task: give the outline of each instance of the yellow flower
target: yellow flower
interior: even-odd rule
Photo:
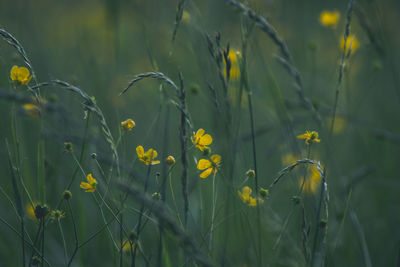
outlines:
[[[318,132],[314,131],[305,131],[307,132],[301,135],[297,136],[297,138],[301,139],[305,139],[305,141],[306,145],[310,145],[310,141],[311,143],[314,142],[319,143],[320,141],[320,139],[318,139],[319,135]]]
[[[298,159],[294,154],[290,153],[289,153],[285,155],[284,155],[281,160],[283,165],[285,166],[290,165],[296,162]]]
[[[325,10],[321,12],[319,20],[322,25],[328,27],[334,27],[336,26],[338,22],[340,17],[340,13],[337,11],[329,11]]]
[[[33,118],[39,118],[40,116],[40,108],[36,104],[28,103],[26,105],[25,103],[22,107],[27,115]]]
[[[202,129],[199,129],[195,134],[193,131],[193,135],[191,138],[192,143],[196,146],[199,150],[204,151],[204,149],[210,149],[207,146],[211,144],[213,139],[212,139],[211,135],[207,134],[203,134],[206,132]]]
[[[130,242],[129,240],[124,240],[122,244],[122,250],[124,253],[128,253],[134,250],[135,244]]]
[[[175,158],[173,156],[169,155],[166,159],[166,164],[170,166],[174,165],[175,163]]]
[[[128,119],[126,120],[122,122],[121,121],[121,126],[125,131],[129,131],[134,127],[135,127],[136,124],[135,123],[132,119]]]
[[[237,192],[243,203],[247,204],[248,206],[253,207],[257,206],[257,204],[261,204],[265,201],[263,199],[259,198],[254,198],[251,196],[252,190],[250,187],[246,186],[244,186],[241,191],[239,189]]]
[[[360,45],[358,40],[354,34],[350,34],[347,39],[346,44],[346,48],[345,52],[348,53],[348,52],[351,47],[351,52],[355,52],[359,47]],[[343,36],[340,42],[340,46],[342,50],[344,50],[345,44],[344,36]]]
[[[216,174],[221,165],[221,156],[217,154],[210,156],[211,161],[207,159],[200,159],[197,165],[197,169],[202,170],[204,170],[200,175],[201,178],[205,178],[209,176],[212,172],[214,174],[214,178]]]
[[[338,134],[342,133],[344,131],[347,122],[345,118],[341,116],[336,116],[335,119],[333,131],[333,134],[337,135]],[[327,120],[327,124],[330,128],[330,126],[332,122],[332,118],[331,118]]]
[[[17,85],[25,85],[29,84],[29,83],[32,78],[32,76],[29,71],[26,67],[19,67],[15,65],[14,65],[11,70],[10,75],[11,80]]]
[[[96,190],[96,186],[98,183],[96,179],[94,178],[93,177],[91,173],[89,173],[86,178],[88,182],[81,182],[80,187],[80,188],[85,189],[85,192],[94,192]]]
[[[314,194],[317,190],[319,187],[321,181],[321,177],[320,173],[315,165],[313,165],[312,168],[311,176],[307,179],[304,181],[304,178],[301,178],[299,183],[299,187],[301,187],[303,185],[303,191],[307,193],[308,194]]]
[[[190,22],[191,18],[190,13],[185,10],[184,10],[182,14],[181,23],[184,24],[188,24]]]
[[[143,146],[138,146],[136,149],[136,150],[139,160],[143,162],[147,165],[152,164],[150,165],[155,165],[160,163],[160,161],[158,160],[154,160],[157,156],[158,154],[156,150],[150,149],[146,152],[144,152],[144,150]]]
[[[29,218],[33,220],[37,220],[35,213],[35,209],[38,203],[34,201],[33,206],[30,203],[26,205],[26,212]]]
[[[240,55],[240,52],[233,49],[230,49],[228,54],[228,58],[230,62],[230,66],[229,77],[230,80],[237,80],[240,76],[240,68],[239,64],[238,59]],[[226,79],[228,79],[227,72],[227,63],[224,57],[224,74]]]

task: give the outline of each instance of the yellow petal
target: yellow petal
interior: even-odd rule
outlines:
[[[199,138],[204,135],[205,131],[204,129],[200,128],[196,133],[194,137],[197,139],[198,138]]]
[[[94,178],[93,177],[91,173],[90,172],[87,176],[87,181],[88,179],[89,184],[94,185],[92,184],[97,184],[97,180]]]
[[[151,161],[151,165],[155,165],[160,163],[160,161],[158,160],[154,161]]]
[[[153,159],[157,157],[158,155],[157,151],[152,149],[149,149],[149,155],[151,159]]]
[[[209,168],[213,165],[212,164],[209,160],[205,159],[200,159],[197,166],[197,169],[202,170]]]
[[[248,195],[248,196],[252,193],[252,189],[248,186],[246,186],[242,188],[243,195]]]
[[[144,155],[144,150],[143,146],[138,146],[136,149],[137,154],[140,160],[141,159],[142,159]]]
[[[221,161],[221,156],[217,154],[216,154],[214,155],[213,155],[210,157],[212,161],[216,164],[220,163]]]
[[[89,184],[90,183],[85,182],[81,182],[80,187],[80,188],[85,189],[89,189],[93,187]]]
[[[11,68],[10,75],[10,77],[12,81],[17,81],[18,79],[18,69],[19,67],[15,65]]]
[[[204,135],[200,138],[199,143],[200,145],[205,146],[210,145],[212,143],[212,139],[211,135],[207,134],[205,135]]]
[[[200,175],[201,178],[205,178],[209,176],[211,173],[213,169],[211,168],[206,169],[204,172],[203,171]]]

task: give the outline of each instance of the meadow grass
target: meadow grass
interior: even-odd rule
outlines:
[[[127,1],[45,2],[33,5],[20,1],[25,7],[24,13],[10,1],[2,2],[0,28],[0,128],[0,159],[2,179],[0,186],[0,266],[366,266],[399,266],[398,194],[397,160],[400,140],[397,114],[399,105],[398,50],[400,40],[394,29],[400,8],[396,1],[349,1],[296,3],[285,1],[234,0],[216,1]]]

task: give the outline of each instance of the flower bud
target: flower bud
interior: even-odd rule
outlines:
[[[252,178],[256,177],[254,176],[256,175],[254,170],[250,169],[246,172],[246,176],[251,179]]]
[[[65,190],[62,194],[64,200],[70,200],[72,198],[72,194],[69,190]]]
[[[173,156],[169,155],[166,159],[166,164],[169,166],[171,166],[175,164],[175,158]]]

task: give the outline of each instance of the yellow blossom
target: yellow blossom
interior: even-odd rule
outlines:
[[[290,165],[296,162],[299,158],[294,155],[295,154],[289,153],[287,154],[285,154],[281,159],[283,165],[285,166]]]
[[[124,253],[128,253],[134,250],[135,244],[130,242],[129,240],[124,240],[122,244],[122,250]]]
[[[191,17],[190,13],[185,10],[184,10],[182,14],[181,22],[182,24],[186,24],[190,23]]]
[[[89,173],[86,178],[88,182],[81,182],[80,187],[83,189],[85,189],[85,192],[94,192],[98,183],[96,179],[94,178],[93,177],[91,173]]]
[[[307,145],[309,145],[313,142],[319,143],[320,141],[320,139],[318,139],[319,135],[318,132],[314,131],[305,131],[307,132],[301,135],[297,136],[297,138],[301,139],[305,139],[306,146]]]
[[[30,75],[30,71],[25,67],[19,67],[15,65],[14,65],[11,70],[10,73],[10,77],[13,82],[17,85],[25,85],[29,84],[30,80],[32,79],[32,75]]]
[[[303,185],[303,191],[308,194],[314,194],[317,190],[319,187],[321,180],[321,175],[319,171],[315,165],[313,165],[310,177],[308,178],[304,181],[304,178],[301,178],[299,183],[299,187],[301,187]]]
[[[197,169],[204,171],[200,174],[201,179],[202,178],[205,178],[209,176],[212,172],[214,176],[214,179],[217,172],[221,165],[221,156],[217,154],[210,156],[211,161],[207,159],[200,159],[197,165]]]
[[[233,49],[230,49],[228,54],[228,58],[230,62],[229,79],[230,80],[237,80],[240,76],[240,68],[238,59],[240,56],[240,52]],[[224,74],[226,79],[228,79],[227,72],[227,63],[224,56]]]
[[[156,150],[152,149],[149,149],[146,153],[144,150],[143,146],[138,146],[136,149],[136,150],[139,160],[143,162],[147,165],[152,164],[150,165],[155,165],[160,163],[160,161],[158,160],[154,160],[157,156],[158,154]]]
[[[354,52],[359,48],[360,44],[358,40],[354,34],[350,34],[347,39],[346,44],[346,51],[345,49],[346,55],[351,47],[351,52]],[[340,46],[342,50],[344,49],[345,45],[345,43],[344,36],[343,36],[340,42]]]
[[[328,27],[334,27],[336,26],[338,22],[340,17],[340,13],[337,11],[329,11],[325,10],[321,12],[319,20],[322,25]]]
[[[208,145],[210,145],[211,144],[213,140],[210,134],[205,134],[205,132],[203,129],[199,129],[195,134],[193,131],[193,135],[191,138],[192,143],[196,146],[199,150],[204,151],[204,149],[209,149]]]
[[[166,164],[170,166],[174,165],[175,163],[175,158],[173,156],[169,155],[166,159]]]
[[[121,121],[121,126],[125,131],[129,131],[134,127],[135,127],[136,124],[135,123],[132,119],[128,119],[126,120],[122,122]]]
[[[34,202],[33,205],[29,203],[29,204],[26,205],[26,212],[29,218],[33,220],[36,220],[37,219],[35,213],[35,209],[38,203],[36,202]]]
[[[33,118],[39,118],[40,116],[40,109],[38,105],[31,103],[26,103],[28,104],[24,104],[22,107],[27,115]]]
[[[250,187],[246,186],[244,186],[241,191],[239,190],[237,191],[239,196],[243,203],[247,204],[248,206],[253,207],[257,206],[257,204],[261,204],[265,201],[263,199],[256,197],[258,198],[254,198],[251,196],[252,190]]]

